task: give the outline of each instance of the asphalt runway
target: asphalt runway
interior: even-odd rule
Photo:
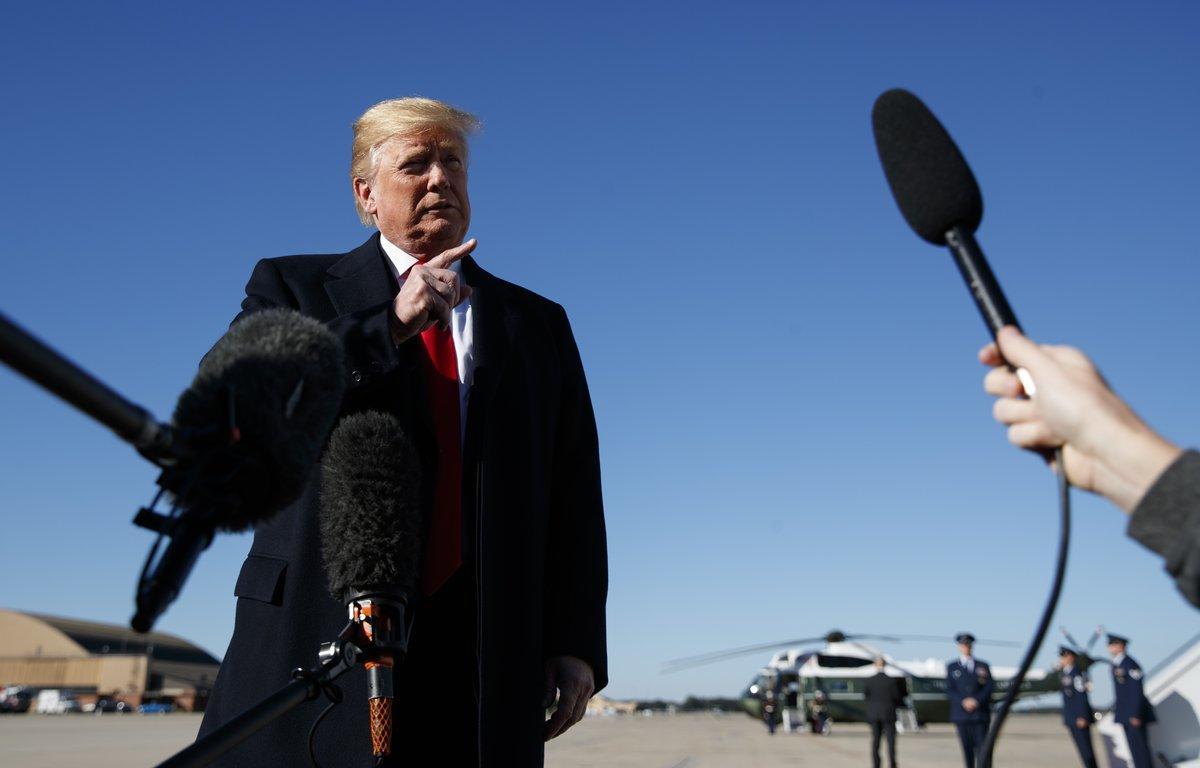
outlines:
[[[564,736],[548,745],[546,766],[554,768],[754,768],[870,766],[868,751],[869,731],[863,725],[837,724],[831,737],[781,733],[770,737],[760,724],[743,715],[694,714],[680,715],[595,717],[584,720]],[[65,765],[93,768],[124,768],[154,765],[191,741],[200,723],[199,715],[109,715],[0,716],[0,765],[15,768],[60,768]],[[1079,765],[1074,749],[1056,715],[1013,716],[1006,725],[995,760],[996,768]],[[955,733],[949,725],[935,725],[918,734],[901,734],[898,740],[898,759],[902,766],[917,768],[960,767],[963,762]]]

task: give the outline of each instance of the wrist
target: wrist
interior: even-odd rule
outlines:
[[[1130,513],[1158,479],[1181,455],[1181,449],[1147,428],[1129,436],[1115,452],[1115,461],[1110,464],[1114,472],[1124,480],[1128,488],[1126,497],[1120,505],[1126,513]]]
[[[407,332],[405,325],[399,318],[394,310],[388,313],[388,323],[393,343],[397,347],[404,343],[410,336]]]

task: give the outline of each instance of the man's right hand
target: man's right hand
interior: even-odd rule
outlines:
[[[471,295],[471,288],[449,267],[476,249],[477,241],[472,239],[456,247],[449,249],[425,261],[414,264],[410,270],[407,278],[393,302],[390,324],[394,343],[400,344],[436,324],[448,327],[451,320],[451,310]]]
[[[1086,729],[1088,726],[1088,721],[1084,718],[1081,717],[1076,719],[1076,725],[1077,729]]]
[[[977,709],[978,705],[977,701],[974,698],[968,697],[963,699],[962,704],[964,710],[968,713],[972,713]]]

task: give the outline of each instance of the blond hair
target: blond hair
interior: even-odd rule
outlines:
[[[372,180],[377,169],[379,148],[390,139],[399,136],[416,136],[439,131],[451,132],[466,145],[468,136],[479,131],[480,122],[474,115],[437,100],[413,96],[382,101],[367,109],[353,124],[353,137],[350,173],[352,186],[356,179]],[[366,227],[375,225],[372,216],[363,209],[356,195],[355,204],[360,219]]]

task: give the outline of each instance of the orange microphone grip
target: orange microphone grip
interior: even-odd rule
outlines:
[[[369,703],[370,731],[373,757],[380,758],[390,755],[392,734],[392,699],[386,698],[371,698]]]

